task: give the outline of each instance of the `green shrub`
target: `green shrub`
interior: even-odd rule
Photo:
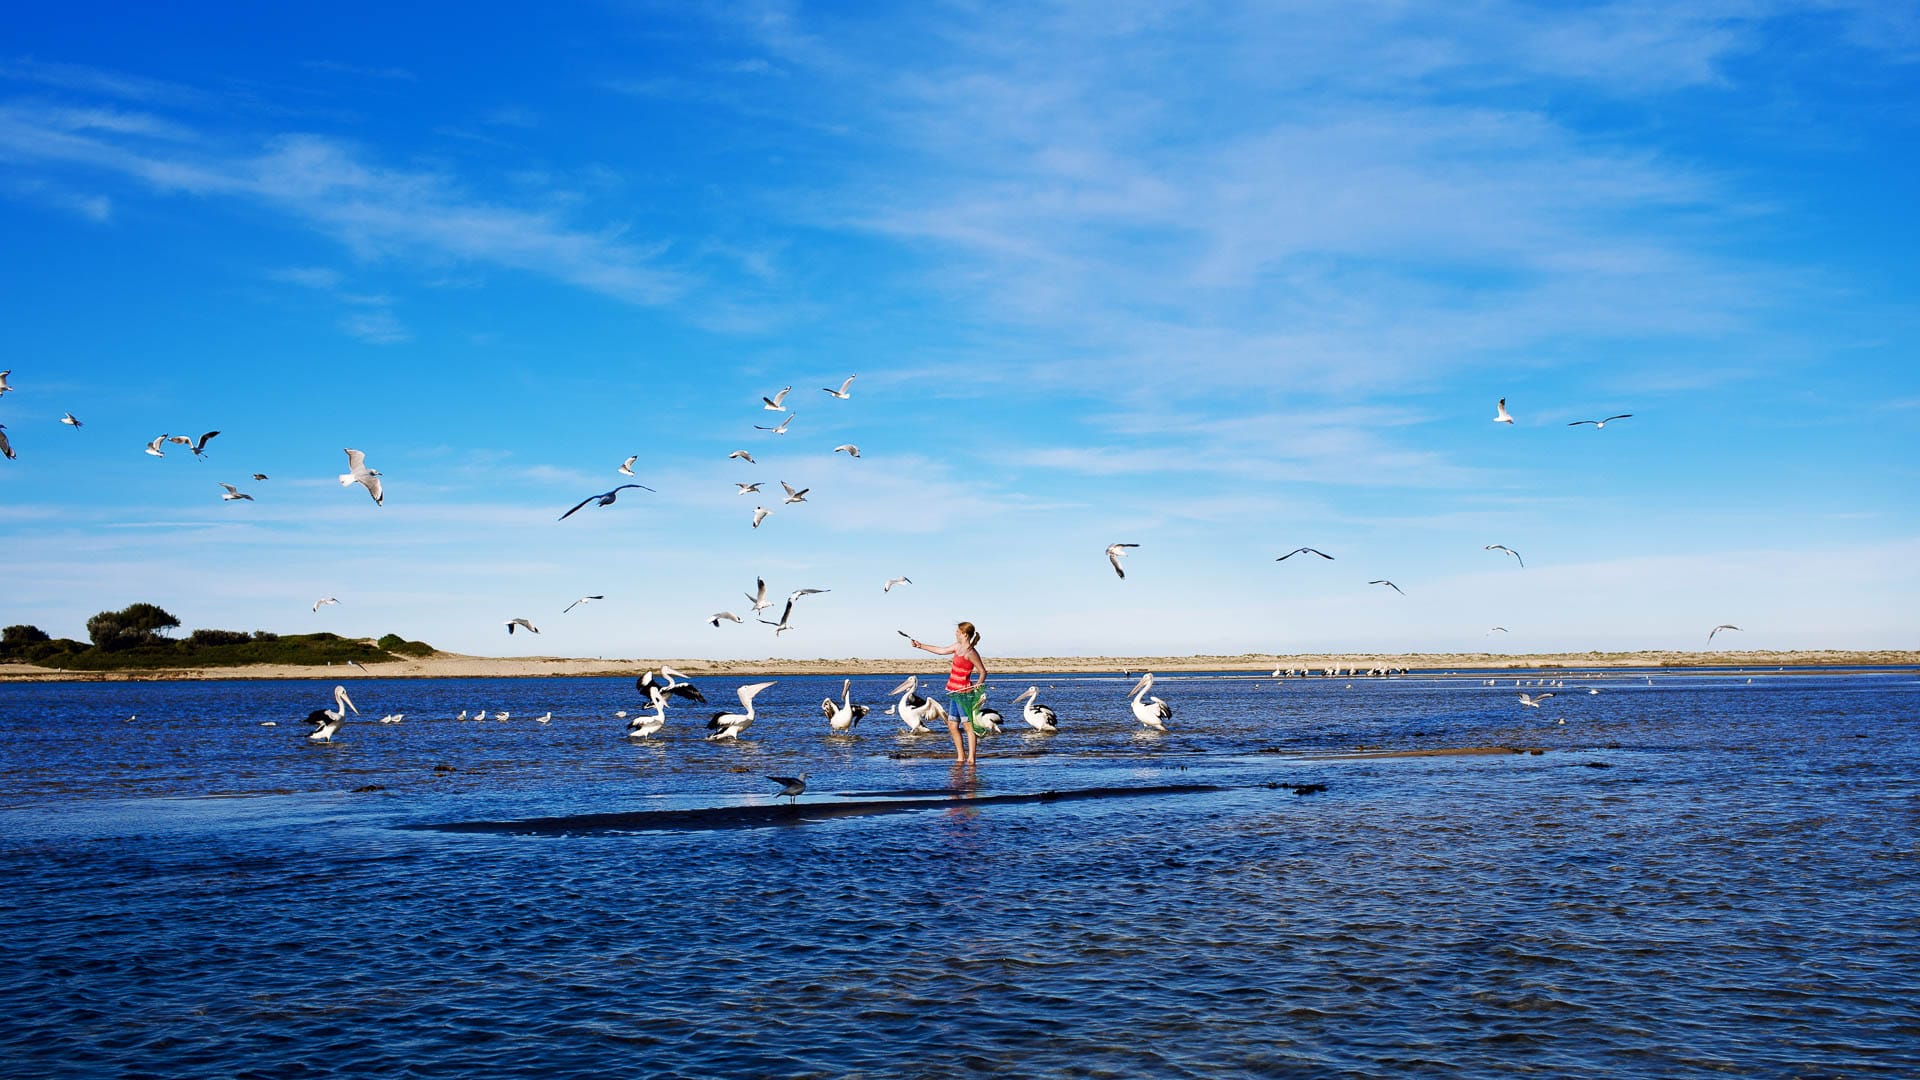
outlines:
[[[252,640],[251,635],[245,632],[214,629],[195,629],[189,637],[188,642],[195,646],[210,646],[243,644]]]

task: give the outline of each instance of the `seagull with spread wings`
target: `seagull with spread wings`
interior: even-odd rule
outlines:
[[[834,448],[833,452],[838,453],[843,452],[848,453],[851,458],[857,459],[861,456],[860,451],[857,445],[848,443],[850,444],[842,444]]]
[[[1602,430],[1609,423],[1621,419],[1630,418],[1634,414],[1617,414],[1598,420],[1581,420],[1570,422],[1567,426],[1578,426],[1588,424],[1595,426],[1597,430]]]
[[[636,474],[632,471],[632,466],[637,459],[638,454],[627,457],[620,466],[616,470],[619,474],[631,477]]]
[[[606,599],[604,595],[588,595],[575,600],[562,610],[564,615],[574,609],[573,608],[593,601]]]
[[[655,490],[640,484],[623,484],[607,492],[589,496],[578,503],[557,519],[563,521],[590,503],[595,503],[599,506],[609,506],[615,503],[619,491],[635,488],[651,492]]]
[[[1709,633],[1709,644],[1717,634],[1724,630],[1731,630],[1745,632],[1740,627],[1730,624],[1722,624],[1713,628]]]
[[[790,413],[776,426],[771,427],[760,425],[754,425],[757,430],[768,431],[776,435],[784,435],[792,420],[798,413]]]
[[[1367,582],[1370,584],[1381,585],[1385,585],[1391,588],[1398,594],[1405,595],[1398,585],[1390,580],[1384,579],[1377,579]]]
[[[71,412],[65,412],[60,421],[62,423],[77,429],[84,426]]]
[[[341,602],[337,598],[331,597],[325,597],[315,601],[312,607],[312,611],[316,613],[322,606],[337,605]]]
[[[850,397],[848,390],[851,384],[858,375],[851,375],[845,379],[838,390],[823,387],[822,390],[827,393],[838,399],[844,400]]]
[[[1524,568],[1524,561],[1518,552],[1504,545],[1498,544],[1484,545],[1484,550],[1493,551],[1501,551],[1515,558],[1521,567]]]
[[[517,618],[504,621],[507,631],[511,636],[519,628],[523,628],[532,633],[539,634],[540,630],[527,619],[523,618]]]
[[[883,592],[890,592],[893,587],[904,584],[912,584],[911,579],[905,576],[901,576],[889,579],[883,584]]]
[[[1333,557],[1315,548],[1309,547],[1299,547],[1282,556],[1278,557],[1275,561],[1283,561],[1295,555],[1304,554],[1310,554],[1315,555],[1327,560],[1333,560]]]
[[[1125,576],[1122,561],[1126,554],[1126,549],[1132,549],[1141,546],[1136,543],[1115,543],[1107,546],[1105,553],[1117,576],[1124,580]]]
[[[378,507],[383,505],[383,491],[380,471],[367,468],[365,454],[357,449],[348,448],[344,450],[348,461],[349,473],[340,474],[338,478],[343,487],[358,483],[365,487]]]
[[[728,460],[738,459],[743,460],[750,464],[756,463],[750,453],[745,450],[736,450],[728,454]]]
[[[1508,411],[1506,405],[1506,398],[1500,398],[1497,404],[1497,414],[1492,422],[1499,423],[1514,424],[1514,419]]]
[[[772,397],[763,397],[763,409],[767,411],[785,411],[784,400],[793,387],[788,385]]]
[[[233,485],[222,482],[217,485],[225,490],[221,497],[223,501],[253,501],[253,497],[249,494],[241,492]]]
[[[769,620],[757,620],[764,624],[774,626],[776,636],[792,628],[791,617],[794,610],[795,603],[801,596],[823,593],[831,591],[826,589],[803,588],[794,591],[788,598],[781,618],[777,623]]]
[[[796,489],[785,481],[781,481],[781,485],[785,491],[786,495],[784,500],[785,504],[801,503],[806,501],[805,496],[810,492],[810,488]]]

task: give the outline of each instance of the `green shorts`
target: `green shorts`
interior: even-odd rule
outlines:
[[[952,706],[951,713],[956,716],[964,716],[968,725],[976,735],[988,734],[977,722],[977,716],[985,699],[985,690],[976,689],[967,691],[950,693],[949,698]]]

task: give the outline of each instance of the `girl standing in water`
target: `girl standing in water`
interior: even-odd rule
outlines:
[[[976,738],[976,718],[986,695],[982,687],[986,673],[983,662],[976,649],[980,635],[972,623],[964,621],[957,623],[954,643],[944,646],[933,646],[911,639],[912,647],[940,655],[953,656],[946,688],[952,705],[947,723],[956,753],[956,760],[970,763],[975,760]],[[963,718],[966,726],[966,743],[963,751],[959,722],[956,717]]]

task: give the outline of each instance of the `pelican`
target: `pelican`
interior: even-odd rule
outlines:
[[[784,435],[793,418],[798,414],[796,413],[789,413],[778,426],[770,427],[759,425],[755,425],[755,429],[768,431],[776,435]]]
[[[1299,547],[1282,556],[1278,557],[1275,561],[1284,561],[1294,555],[1303,554],[1312,554],[1328,560],[1333,560],[1333,557],[1315,548],[1309,547]]]
[[[750,453],[745,450],[736,450],[728,454],[728,460],[740,459],[745,461],[750,464],[756,463]]]
[[[1122,560],[1126,553],[1125,549],[1136,548],[1141,545],[1133,543],[1115,543],[1107,546],[1105,552],[1115,572],[1122,579],[1126,578],[1122,565]]]
[[[753,701],[756,695],[775,684],[774,680],[740,686],[736,692],[745,713],[714,713],[707,726],[714,733],[707,736],[708,740],[737,740],[740,734],[752,725],[755,719]]]
[[[760,526],[764,519],[772,513],[772,511],[760,506],[756,506],[753,514],[752,527],[756,529]]]
[[[842,699],[837,703],[830,697],[823,699],[822,711],[828,722],[830,730],[836,733],[847,733],[870,711],[868,706],[850,703],[850,679],[845,679],[843,683]]]
[[[629,720],[627,734],[628,738],[650,738],[664,728],[666,710],[668,703],[666,695],[660,691],[658,687],[648,687],[649,702],[648,707],[654,711],[651,717],[644,712],[637,713]]]
[[[662,696],[669,697],[677,696],[687,700],[705,703],[706,699],[703,693],[681,673],[663,664],[657,677],[651,669],[636,680],[636,689],[650,696],[657,690]]]
[[[848,443],[850,444],[842,444],[834,448],[833,452],[837,453],[842,452],[848,453],[850,457],[856,459],[861,456],[857,445]]]
[[[765,624],[775,626],[776,635],[792,628],[791,619],[795,603],[801,596],[822,593],[832,591],[824,589],[803,588],[795,591],[788,598],[781,618],[777,623],[765,619],[757,620]]]
[[[146,444],[145,453],[156,458],[165,456],[162,446],[169,439],[169,435],[164,434]]]
[[[631,468],[633,464],[637,459],[637,455],[633,455],[626,458],[620,466],[616,470],[619,474],[631,477],[635,475]]]
[[[771,607],[772,603],[767,597],[767,587],[763,578],[756,578],[757,592],[753,594],[745,594],[752,604],[752,611],[755,615]]]
[[[1740,627],[1730,624],[1721,624],[1711,630],[1709,636],[1709,643],[1713,640],[1714,636],[1718,633],[1724,630],[1744,631]]]
[[[1497,404],[1497,416],[1493,418],[1493,422],[1510,424],[1514,423],[1514,419],[1506,409],[1506,398],[1500,398]]]
[[[938,703],[917,695],[917,676],[910,676],[890,692],[888,696],[901,696],[896,708],[896,714],[912,733],[928,733],[927,720],[944,719],[945,711]]]
[[[746,483],[740,483],[736,482],[737,492],[738,495],[744,495],[750,493],[758,493],[762,486],[762,482]]]
[[[515,618],[503,622],[509,634],[513,634],[517,628],[523,628],[532,633],[537,634],[541,631],[525,618]]]
[[[651,492],[655,490],[636,483],[620,485],[610,491],[590,496],[582,500],[557,519],[563,521],[588,504],[597,502],[597,505],[602,507],[614,505],[619,491],[634,488]]]
[[[1531,708],[1540,708],[1540,703],[1556,695],[1550,692],[1545,694],[1531,695],[1524,693],[1518,694],[1518,701],[1523,706]]]
[[[1036,731],[1049,734],[1057,733],[1057,716],[1051,708],[1041,705],[1037,701],[1037,686],[1031,686],[1014,700],[1015,705],[1024,700],[1028,703],[1022,709],[1022,718]]]
[[[743,623],[744,620],[739,616],[733,613],[726,611],[714,613],[708,620],[713,628],[718,628],[722,620],[728,620],[737,624]]]
[[[1002,724],[1004,717],[998,710],[983,704],[974,717],[975,735],[996,734],[1002,733]]]
[[[1404,592],[1396,584],[1389,580],[1383,579],[1376,579],[1367,583],[1378,585],[1385,585],[1392,588],[1398,593],[1404,596]]]
[[[309,741],[324,741],[330,743],[332,735],[337,732],[349,711],[357,715],[358,711],[343,685],[336,685],[333,694],[335,702],[335,708],[331,710],[315,710],[306,718],[307,722],[315,726],[308,736]]]
[[[790,807],[797,802],[797,797],[805,792],[808,773],[803,772],[797,777],[768,776],[765,778],[782,786],[782,791],[778,794],[790,797]]]
[[[838,390],[823,387],[822,390],[827,393],[838,399],[845,400],[850,397],[848,390],[851,384],[857,377],[857,374],[846,378],[843,382]]]
[[[1521,567],[1524,568],[1524,561],[1518,552],[1504,545],[1498,544],[1484,545],[1483,550],[1494,551],[1501,551],[1515,558]]]
[[[796,489],[786,482],[781,480],[781,484],[786,494],[784,504],[791,504],[806,502],[805,497],[811,488]]]
[[[223,501],[236,501],[240,500],[253,501],[253,497],[249,494],[239,492],[237,488],[233,485],[222,482],[217,485],[226,490],[221,497]]]
[[[65,412],[60,422],[77,429],[83,426],[82,422],[75,418],[71,412]]]
[[[1583,420],[1571,422],[1568,426],[1579,426],[1585,424],[1592,424],[1599,430],[1604,429],[1607,423],[1620,419],[1630,418],[1633,414],[1617,414],[1600,420]]]
[[[883,584],[883,592],[888,592],[897,585],[908,584],[912,583],[910,578],[903,576],[889,579]]]
[[[315,601],[312,607],[312,611],[316,613],[322,606],[337,605],[341,602],[337,598],[329,597],[325,597]]]
[[[383,506],[383,495],[381,473],[366,466],[364,453],[356,449],[348,448],[344,450],[348,460],[349,472],[338,477],[342,486],[350,486],[355,483],[360,483],[367,489],[377,506]]]
[[[770,397],[763,396],[763,409],[767,411],[785,411],[784,400],[793,387],[789,386],[784,388],[774,396]]]
[[[1159,697],[1144,697],[1153,686],[1152,672],[1144,674],[1129,695],[1132,712],[1142,725],[1157,731],[1166,732],[1165,721],[1172,717],[1172,709]]]
[[[604,595],[588,595],[580,598],[571,603],[563,610],[563,614],[570,612],[573,608],[593,601],[606,599]]]

